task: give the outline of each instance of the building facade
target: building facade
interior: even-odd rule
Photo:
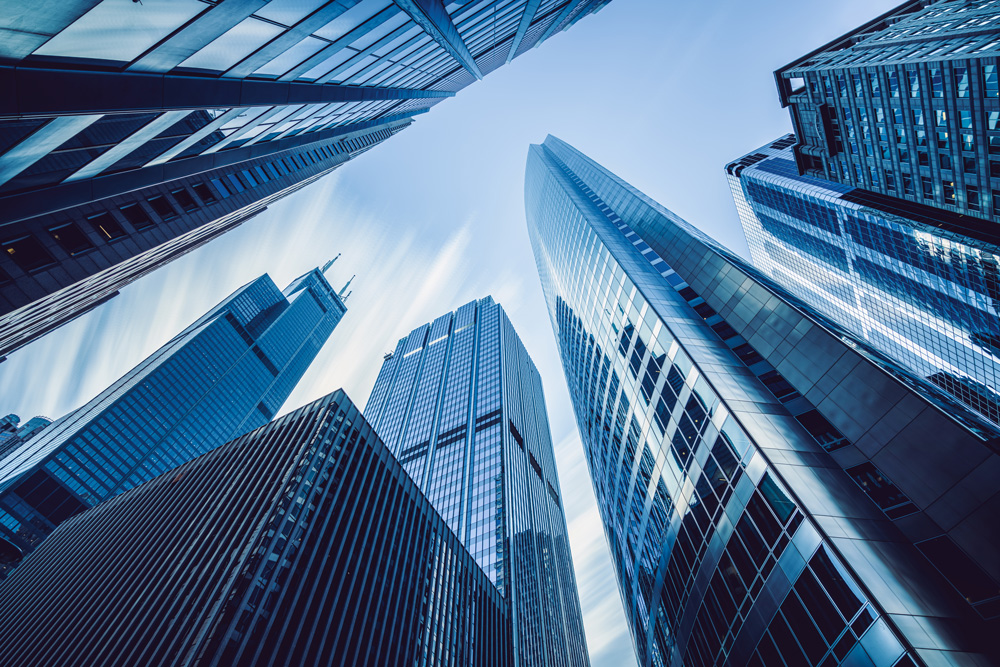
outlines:
[[[727,175],[755,266],[802,301],[915,374],[925,378],[984,419],[1000,433],[1000,317],[1000,247],[983,235],[979,238],[935,224],[934,218],[906,217],[897,209],[880,207],[878,202],[858,200],[855,188],[797,174],[789,135],[727,165]]]
[[[85,509],[136,486],[269,421],[280,408],[347,310],[318,268],[298,278],[281,292],[267,274],[243,286],[86,404],[58,420],[36,437],[0,460],[0,537],[27,554],[61,522]]]
[[[911,0],[774,72],[781,102],[790,109],[797,141],[794,154],[800,173],[863,189],[876,201],[892,198],[891,204],[906,212],[923,205],[970,218],[966,223],[985,230],[1000,219],[1000,91],[998,87],[1000,4],[993,0],[978,2]]]
[[[0,357],[113,297],[122,286],[242,223],[273,201],[307,185],[410,124],[414,116],[604,5],[609,0],[518,0],[445,3],[440,0],[145,0],[68,0],[57,5],[4,1],[0,15],[0,79],[6,92],[0,106]]]
[[[994,663],[1000,572],[1000,547],[994,529],[1000,501],[994,484],[981,477],[1000,460],[996,441],[987,440],[911,389],[898,372],[826,325],[749,265],[564,142],[552,137],[529,149],[525,185],[528,227],[614,566],[640,665],[873,665],[877,667],[947,664],[983,666]]]
[[[52,420],[45,417],[37,416],[32,418],[23,424],[20,424],[20,419],[17,415],[11,414],[0,420],[0,461],[10,452],[40,433],[44,428],[51,424]]]
[[[401,665],[511,667],[510,617],[501,595],[341,390],[222,446],[65,522],[0,588],[0,616],[4,625],[3,651],[23,665],[297,665]]]
[[[394,353],[387,355],[365,410],[366,418],[510,604],[517,665],[583,667],[589,663],[556,466],[540,376],[503,309],[489,297],[469,303],[418,328],[400,340]]]

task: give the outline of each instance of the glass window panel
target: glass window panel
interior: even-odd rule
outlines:
[[[325,0],[273,0],[255,13],[255,15],[288,26],[296,24],[303,18],[312,13],[327,1]]]
[[[223,71],[228,69],[283,32],[283,28],[249,17],[241,22],[182,62],[180,66]]]
[[[302,75],[298,78],[313,81],[330,72],[334,68],[345,62],[357,54],[351,49],[346,48],[338,51],[331,56]]]
[[[254,74],[280,76],[284,74],[326,46],[326,42],[312,37],[307,37],[255,71]]]
[[[29,272],[53,264],[54,260],[45,248],[35,237],[30,235],[2,242],[3,251],[7,253],[22,270]]]
[[[104,0],[36,50],[34,55],[103,59],[129,62],[209,7],[198,0],[144,0],[141,4],[128,0]]]
[[[154,224],[143,208],[138,204],[125,205],[119,209],[123,215],[133,226],[136,230],[140,231],[153,226]]]
[[[104,239],[108,241],[113,241],[128,236],[118,221],[112,217],[110,213],[104,212],[87,218],[94,230]]]
[[[68,223],[49,229],[49,232],[57,242],[69,255],[74,256],[91,250],[94,246],[80,228],[75,223]]]
[[[333,41],[341,37],[375,15],[393,4],[392,0],[365,0],[348,10],[314,33],[318,36]]]
[[[354,48],[360,50],[366,49],[399,28],[410,22],[410,18],[405,12],[397,11],[394,15],[379,26],[369,31],[350,45]]]

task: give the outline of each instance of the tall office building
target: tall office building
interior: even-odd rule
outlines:
[[[863,189],[854,195],[868,202],[897,207],[904,216],[932,206],[975,228],[987,229],[1000,219],[1000,84],[998,80],[1000,5],[996,0],[969,2],[949,0],[909,0],[889,12],[815,50],[775,72],[781,104],[790,108],[797,142],[794,154],[800,173]]]
[[[503,309],[489,297],[469,303],[411,331],[384,362],[364,413],[366,418],[510,604],[517,664],[522,666],[575,667],[589,664],[560,491],[540,376]]]
[[[679,218],[562,141],[552,137],[529,149],[525,185],[529,232],[640,665],[848,665],[887,666],[996,664],[996,619],[1000,612],[1000,539],[996,533],[1000,496],[989,470],[1000,464],[996,441],[986,441],[908,387],[902,375],[824,325],[754,269]]]
[[[15,657],[19,665],[189,666],[226,665],[287,665],[512,667],[509,613],[503,598],[342,391],[335,392],[65,522],[0,588],[1,655]]]
[[[280,291],[267,274],[246,284],[86,404],[53,423],[45,431],[0,461],[0,537],[27,553],[68,517],[135,486],[268,422],[279,409],[347,310],[320,270],[315,268]]]
[[[798,175],[791,146],[795,139],[790,134],[727,165],[727,174],[755,267],[805,303],[915,374],[925,378],[989,422],[1000,433],[1000,275],[1000,234],[977,234],[968,228],[956,229],[940,217],[905,216],[899,211],[858,197],[856,188]]]
[[[53,422],[45,417],[37,416],[32,418],[23,424],[20,424],[20,418],[16,415],[10,414],[0,420],[0,461],[4,458],[7,454],[32,438]]]
[[[126,284],[242,223],[276,199],[310,183],[407,126],[416,115],[606,4],[608,0],[483,0],[449,3],[435,0],[68,0],[57,4],[3,1],[0,17],[0,207],[0,357],[111,298]]]

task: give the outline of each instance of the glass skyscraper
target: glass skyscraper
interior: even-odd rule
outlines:
[[[1000,247],[988,236],[951,229],[935,218],[907,217],[898,209],[881,207],[878,202],[857,200],[855,188],[797,174],[793,154],[791,134],[727,165],[727,174],[755,266],[802,301],[915,374],[925,378],[990,422],[1000,433],[1000,316]]]
[[[930,206],[960,223],[988,231],[1000,218],[1000,36],[1000,1],[908,0],[894,9],[794,61],[775,72],[781,104],[790,108],[797,142],[793,152],[800,173],[860,188],[856,196],[898,207],[906,216]]]
[[[468,303],[412,331],[385,360],[365,410],[365,417],[510,604],[517,665],[578,667],[589,663],[560,490],[540,376],[503,309],[489,297]]]
[[[5,3],[0,25],[0,197],[0,357],[115,296],[119,289],[159,266],[237,226],[276,199],[310,183],[409,125],[413,117],[606,4],[608,0],[481,0],[449,3],[439,0],[67,0],[57,3]]]
[[[314,268],[281,291],[266,274],[242,287],[86,404],[53,423],[40,434],[0,460],[0,537],[26,553],[36,547],[60,522],[85,509],[148,480],[269,421],[280,408],[347,310],[320,270]]]
[[[907,667],[938,664],[985,665],[997,661],[995,637],[1000,607],[1000,537],[996,533],[1000,496],[988,469],[1000,464],[997,441],[977,433],[910,388],[908,375],[833,328],[743,261],[563,141],[550,137],[529,149],[525,181],[526,216],[533,247],[639,664],[696,667],[704,665],[853,665]]]
[[[335,392],[64,522],[0,588],[0,651],[21,665],[99,665],[110,667],[199,665],[377,667],[513,667],[510,616],[502,596],[342,391]]]

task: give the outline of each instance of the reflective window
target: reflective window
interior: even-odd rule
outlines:
[[[198,205],[188,191],[184,187],[170,192],[184,211],[191,212],[198,209]]]
[[[273,0],[254,13],[256,16],[289,26],[294,25],[324,4],[326,0]]]
[[[310,36],[304,39],[255,71],[255,75],[264,75],[281,76],[326,46],[327,42]]]
[[[204,10],[209,6],[197,0],[143,0],[142,4],[129,0],[105,0],[99,4],[36,50],[33,55],[56,56],[124,61],[131,61]]]
[[[314,33],[316,36],[333,41],[341,37],[393,4],[392,0],[363,0]]]
[[[204,183],[195,183],[192,187],[199,198],[206,204],[215,203],[217,199],[208,186]]]
[[[283,32],[281,27],[250,17],[238,24],[181,63],[181,67],[189,67],[225,71]]]

